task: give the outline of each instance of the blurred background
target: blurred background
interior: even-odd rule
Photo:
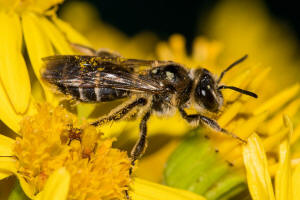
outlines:
[[[129,36],[132,36],[143,31],[150,31],[155,33],[162,39],[167,39],[172,33],[179,33],[185,36],[189,45],[195,36],[206,33],[205,26],[207,20],[210,15],[218,6],[223,1],[219,0],[192,0],[187,2],[176,0],[159,0],[143,1],[133,0],[129,1],[115,0],[87,0],[82,2],[88,2],[97,9],[102,20],[116,27]],[[257,1],[272,18],[283,24],[299,38],[300,34],[299,7],[296,1],[284,1],[286,2],[267,0]],[[64,10],[63,7],[75,1],[71,0],[67,0],[60,11]],[[252,15],[249,7],[249,17]]]

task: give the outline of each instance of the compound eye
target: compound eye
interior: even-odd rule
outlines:
[[[217,112],[219,107],[219,104],[216,98],[218,98],[215,93],[214,90],[212,83],[206,79],[201,79],[195,89],[195,100],[196,100],[198,104],[203,105],[205,108],[206,109],[212,112]]]

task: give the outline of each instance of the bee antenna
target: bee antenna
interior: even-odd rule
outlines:
[[[218,80],[217,81],[218,85],[219,84],[225,74],[225,73],[238,64],[245,60],[248,56],[247,54],[241,58],[230,65],[223,71],[222,71],[221,75],[220,75]]]
[[[238,88],[233,86],[228,86],[222,85],[218,87],[218,90],[225,89],[230,89],[246,95],[250,96],[254,98],[258,98],[258,95],[252,92]]]

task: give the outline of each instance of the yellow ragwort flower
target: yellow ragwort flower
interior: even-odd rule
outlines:
[[[52,55],[56,53],[65,54],[70,54],[74,53],[68,42],[73,42],[85,44],[89,44],[86,40],[66,23],[56,17],[55,10],[57,4],[63,2],[63,0],[37,0],[33,1],[29,0],[11,0],[13,1],[0,0],[0,24],[1,28],[0,37],[0,65],[1,69],[0,78],[0,96],[1,100],[0,111],[0,119],[11,129],[18,133],[20,128],[19,125],[23,115],[32,113],[34,109],[33,103],[34,99],[31,94],[39,93],[43,93],[39,88],[34,80],[36,79],[40,80],[40,70],[42,66],[42,62],[41,58]],[[46,96],[49,101],[53,102],[53,96],[51,91],[44,86]],[[23,47],[25,47],[30,60],[30,62],[26,62],[24,56]],[[29,73],[29,65],[33,67],[34,75]]]
[[[125,152],[121,152],[117,149],[111,148],[113,139],[100,139],[101,135],[97,133],[95,127],[83,125],[82,132],[69,124],[76,124],[74,116],[68,113],[61,107],[54,108],[48,105],[39,105],[37,114],[33,116],[24,118],[21,127],[22,138],[18,137],[15,141],[4,136],[1,136],[2,148],[1,155],[10,155],[15,156],[10,158],[1,158],[0,165],[1,178],[13,174],[17,175],[26,195],[33,199],[37,196],[50,196],[47,192],[43,193],[43,189],[52,190],[62,190],[61,187],[66,187],[68,190],[67,195],[68,199],[120,199],[124,196],[124,192],[130,184],[129,170],[130,166],[130,161]],[[52,173],[52,176],[59,176],[62,181],[59,184],[50,177]],[[60,171],[61,168],[65,168],[65,172]]]
[[[123,199],[125,196],[125,190],[130,190],[130,195],[137,199],[163,199],[168,198],[181,200],[194,199],[204,200],[204,198],[186,191],[174,189],[164,186],[139,179],[135,180],[133,184],[129,175],[130,161],[126,153],[111,147],[113,139],[101,139],[101,134],[98,134],[95,127],[88,125],[82,125],[79,130],[75,127],[76,123],[76,118],[67,112],[61,107],[54,108],[49,105],[39,105],[37,109],[38,111],[36,115],[26,117],[23,121],[21,127],[22,138],[13,139],[0,135],[0,155],[5,157],[0,157],[0,179],[3,179],[13,174],[17,176],[26,195],[32,199],[90,199]],[[74,127],[69,125],[74,123]]]

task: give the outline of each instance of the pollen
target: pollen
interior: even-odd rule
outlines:
[[[97,132],[95,127],[85,124],[78,126],[75,116],[67,112],[61,107],[52,107],[48,105],[39,105],[37,114],[33,116],[27,117],[23,120],[21,127],[22,138],[17,138],[14,151],[18,161],[17,168],[19,173],[34,189],[35,195],[44,189],[46,181],[53,172],[61,167],[65,167],[69,173],[71,177],[69,188],[68,199],[122,199],[124,196],[124,192],[130,184],[129,170],[130,166],[130,161],[126,153],[111,147],[114,139],[101,139],[102,133]]]

